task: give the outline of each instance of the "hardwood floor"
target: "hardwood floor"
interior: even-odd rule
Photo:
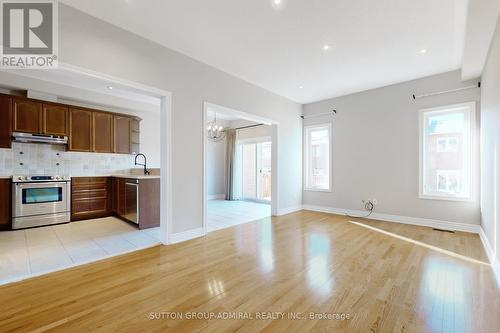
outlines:
[[[170,246],[159,246],[95,263],[0,287],[0,332],[7,332],[190,332],[194,331],[213,332],[239,331],[244,332],[341,332],[496,332],[500,326],[500,297],[491,268],[488,264],[478,236],[473,234],[440,232],[428,228],[358,219],[359,225],[342,216],[304,211],[276,218],[267,219],[213,232],[206,237]],[[236,312],[254,319],[211,320],[205,318],[186,320],[192,312],[228,316]],[[255,319],[261,311],[286,315],[277,319]],[[349,319],[337,320],[318,318],[333,313],[349,315]],[[183,319],[168,319],[168,312],[178,313]],[[301,315],[309,316],[311,312],[316,313],[316,318],[301,320]],[[296,315],[296,321],[288,317]]]

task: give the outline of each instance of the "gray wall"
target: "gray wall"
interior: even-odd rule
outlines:
[[[495,239],[500,241],[500,230],[498,218],[500,211],[500,206],[498,202],[498,193],[500,193],[500,175],[499,171],[500,165],[500,58],[500,22],[497,26],[482,77],[481,106],[481,175],[482,179],[481,186],[482,197],[481,204],[481,209],[482,213],[481,220],[482,227],[489,242],[493,248],[498,248],[498,244],[495,244]],[[500,251],[497,251],[497,259],[500,259]]]
[[[64,5],[59,5],[59,35],[60,61],[110,75],[156,87],[173,92],[173,148],[172,155],[173,167],[172,171],[173,183],[173,232],[176,233],[202,227],[202,176],[203,172],[202,139],[204,128],[202,117],[203,102],[206,101],[256,115],[273,119],[279,122],[279,145],[278,158],[281,166],[279,180],[279,208],[283,209],[300,205],[302,200],[301,182],[302,174],[301,164],[296,162],[301,160],[302,123],[299,117],[302,110],[302,106],[216,69],[111,25]]]
[[[345,209],[361,209],[361,199],[375,198],[379,201],[375,212],[404,216],[474,224],[480,224],[479,194],[473,203],[419,199],[419,127],[418,109],[479,100],[479,89],[475,89],[433,97],[419,99],[414,101],[411,95],[450,89],[474,84],[478,81],[460,82],[460,71],[456,71],[430,77],[305,105],[303,114],[310,115],[330,111],[335,108],[339,112],[333,119],[333,189],[332,193],[303,191],[303,204]],[[331,121],[331,116],[305,119],[304,125]],[[479,192],[478,185],[475,193]]]

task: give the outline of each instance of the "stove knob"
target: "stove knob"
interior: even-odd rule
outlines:
[[[23,177],[19,176],[18,178],[17,176],[17,180],[21,181],[22,179],[23,181]]]

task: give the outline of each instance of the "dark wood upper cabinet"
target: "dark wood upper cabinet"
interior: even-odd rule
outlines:
[[[4,95],[0,95],[0,148],[10,148],[12,141],[12,97]]]
[[[93,151],[100,153],[113,153],[113,115],[109,113],[97,112],[93,112]]]
[[[15,95],[0,94],[0,148],[11,148],[13,132],[68,136],[68,151],[132,154],[140,152],[140,118],[103,111],[32,99]]]
[[[68,107],[60,105],[52,104],[43,104],[43,133],[45,134],[65,136],[68,134],[68,129],[67,131],[68,123]]]
[[[135,119],[131,119],[131,152],[132,154],[136,154],[140,153],[140,124],[139,120]]]
[[[88,110],[82,109],[77,109],[69,108],[69,135],[68,150],[72,151],[89,152],[93,150],[92,116],[93,112]]]
[[[38,133],[42,133],[42,104],[38,102],[27,99],[19,98],[13,98],[13,132]]]
[[[114,152],[118,153],[131,154],[131,118],[123,116],[114,116]]]

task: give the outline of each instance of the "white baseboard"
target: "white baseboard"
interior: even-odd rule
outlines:
[[[279,209],[277,215],[275,216],[280,216],[288,214],[302,210],[304,208],[300,205],[298,206],[285,208],[283,209]]]
[[[479,235],[485,249],[485,251],[491,263],[492,263],[496,260],[493,248],[487,238],[483,228],[481,226],[480,229]]]
[[[197,229],[188,230],[183,232],[172,234],[170,237],[170,244],[173,244],[186,241],[192,239],[200,237],[205,236],[205,233],[203,228],[195,228]]]
[[[225,199],[225,195],[223,192],[222,194],[218,194],[208,195],[207,198],[209,200],[220,200]]]
[[[370,219],[407,224],[422,226],[447,230],[468,232],[473,233],[479,233],[480,226],[478,225],[468,224],[448,221],[429,219],[386,214],[373,212],[370,216]],[[303,205],[303,209],[308,210],[329,213],[341,215],[345,215],[346,211],[350,213],[348,214],[363,216],[367,214],[367,211],[349,210],[330,207],[310,205]]]
[[[479,234],[480,238],[493,270],[494,274],[496,278],[497,284],[500,288],[500,263],[498,259],[496,258],[494,250],[485,234],[484,230],[481,226]]]

